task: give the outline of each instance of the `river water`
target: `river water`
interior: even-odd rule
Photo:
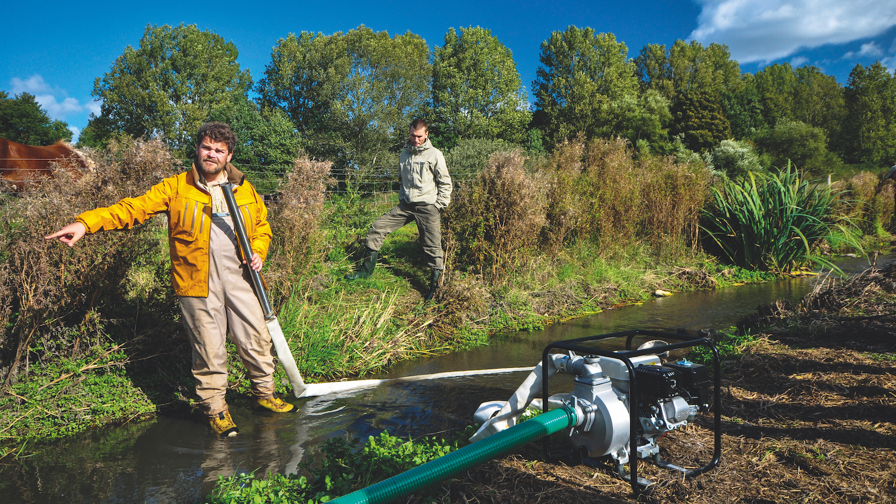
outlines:
[[[280,415],[230,408],[240,432],[236,438],[219,439],[197,418],[162,416],[155,419],[95,430],[39,449],[26,457],[0,459],[0,502],[28,504],[49,503],[187,503],[199,501],[209,495],[218,477],[242,473],[295,473],[323,441],[331,437],[349,435],[362,438],[387,430],[394,435],[419,437],[462,428],[472,422],[473,413],[482,401],[507,399],[527,375],[523,372],[388,384],[376,388],[311,399],[289,400],[301,408],[298,414]],[[579,318],[538,331],[504,335],[488,346],[454,354],[402,364],[381,377],[389,378],[455,371],[532,366],[540,361],[543,349],[552,342],[634,329],[668,331],[725,330],[744,316],[753,313],[758,305],[779,299],[798,300],[816,285],[815,276],[776,282],[675,295]],[[846,259],[837,263],[849,275],[868,268],[868,259]]]

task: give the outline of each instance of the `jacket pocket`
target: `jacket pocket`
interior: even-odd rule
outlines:
[[[186,198],[176,198],[171,208],[171,214],[169,219],[170,236],[173,238],[186,241],[192,241],[205,232],[205,227],[208,226],[205,209],[206,205],[198,201]]]

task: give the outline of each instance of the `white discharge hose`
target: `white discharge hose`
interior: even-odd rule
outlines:
[[[542,362],[539,362],[525,380],[507,402],[483,424],[469,441],[474,442],[516,425],[519,417],[534,398],[541,394],[545,370],[542,369]],[[548,362],[547,377],[551,377],[571,358],[563,354],[550,354]]]

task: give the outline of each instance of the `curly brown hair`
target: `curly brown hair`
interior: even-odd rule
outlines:
[[[207,138],[214,142],[226,144],[229,152],[233,152],[237,142],[237,137],[228,124],[220,122],[210,122],[202,125],[199,129],[196,137],[197,145]]]

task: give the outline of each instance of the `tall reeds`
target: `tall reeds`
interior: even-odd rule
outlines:
[[[742,179],[724,182],[721,187],[712,187],[713,205],[704,212],[705,222],[703,229],[733,264],[747,268],[784,273],[793,271],[814,261],[833,268],[832,264],[813,250],[824,241],[841,237],[852,241],[857,248],[856,229],[848,219],[838,217],[834,212],[839,193],[833,192],[827,185],[812,185],[788,165],[780,174],[750,174]]]

